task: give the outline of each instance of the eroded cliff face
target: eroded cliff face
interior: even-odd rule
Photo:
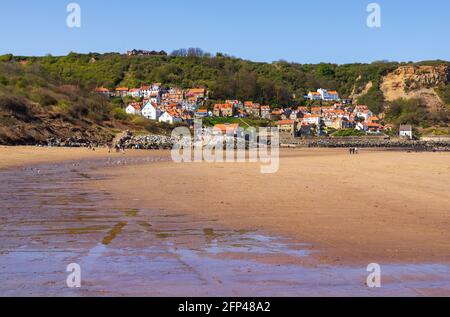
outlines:
[[[424,100],[430,112],[435,112],[445,109],[445,105],[436,92],[435,89],[450,82],[450,67],[443,65],[440,66],[403,66],[398,68],[394,71],[383,77],[381,83],[380,88],[384,95],[386,101],[392,101],[401,98],[409,99],[414,98],[420,98]]]

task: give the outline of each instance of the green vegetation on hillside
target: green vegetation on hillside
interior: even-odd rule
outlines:
[[[30,120],[34,114],[45,112],[51,112],[57,115],[65,117],[68,120],[86,120],[95,123],[99,123],[109,120],[111,116],[112,105],[104,98],[90,91],[84,90],[77,86],[64,83],[48,72],[42,65],[36,64],[23,65],[16,63],[0,63],[0,99],[2,102],[0,111],[8,113],[14,117],[24,119],[23,115],[27,115]]]
[[[113,138],[114,131],[126,129],[146,129],[151,132],[166,132],[172,130],[163,124],[146,122],[134,122],[130,116],[125,113],[123,101],[119,99],[108,100],[90,90],[61,79],[58,75],[49,71],[39,62],[18,63],[6,58],[7,62],[0,62],[0,144],[27,144],[44,143],[48,138],[71,139],[81,141],[104,142]]]
[[[304,103],[303,96],[309,91],[320,87],[338,90],[343,98],[348,97],[354,93],[361,93],[369,81],[374,84],[367,95],[361,97],[360,102],[367,104],[376,114],[382,110],[384,101],[379,88],[380,78],[402,64],[391,62],[375,62],[371,64],[352,64],[340,65],[323,63],[315,65],[292,63],[281,61],[270,63],[258,63],[218,54],[214,58],[207,54],[188,56],[128,56],[115,53],[103,54],[80,54],[72,53],[66,56],[58,57],[49,56],[43,57],[4,57],[9,60],[26,61],[32,64],[38,64],[50,74],[56,76],[69,83],[83,87],[92,88],[99,86],[113,88],[120,85],[134,87],[147,83],[158,82],[183,88],[202,86],[206,87],[211,91],[210,98],[214,100],[236,99],[253,101],[274,106],[285,106]]]
[[[449,109],[450,111],[450,84],[448,84],[446,85],[441,87],[436,90],[438,94],[442,100],[447,106]]]
[[[211,127],[216,125],[219,124],[238,124],[244,129],[250,126],[251,127],[267,127],[271,124],[268,120],[262,119],[239,118],[230,117],[206,117],[208,118],[203,118],[202,121],[203,125],[207,127]]]
[[[386,112],[386,120],[397,125],[404,124],[412,124],[416,126],[421,126],[425,128],[430,126],[437,125],[441,123],[446,125],[448,121],[448,115],[446,112],[430,113],[427,110],[425,105],[422,100],[418,99],[399,99],[390,103],[388,108]]]
[[[119,98],[108,100],[92,92],[94,88],[104,86],[112,89],[118,86],[134,87],[159,81],[165,85],[186,88],[202,86],[207,88],[210,92],[208,105],[228,99],[248,100],[277,107],[302,105],[311,106],[312,102],[305,101],[303,96],[309,91],[320,87],[337,90],[343,98],[357,94],[362,96],[357,100],[362,104],[366,104],[374,113],[379,113],[389,106],[385,122],[418,124],[424,127],[441,125],[446,126],[448,122],[448,113],[428,113],[419,100],[399,100],[390,104],[385,101],[379,86],[383,76],[404,64],[392,62],[376,62],[369,64],[351,64],[341,65],[322,63],[316,65],[292,63],[281,61],[270,63],[259,63],[219,54],[212,56],[208,54],[174,54],[177,56],[128,56],[116,53],[100,54],[95,53],[85,54],[70,53],[66,56],[22,57],[9,54],[0,56],[0,128],[9,127],[16,132],[14,137],[20,138],[21,130],[12,128],[19,123],[36,124],[52,124],[57,121],[63,124],[76,125],[83,128],[90,127],[94,136],[96,129],[112,129],[132,126],[153,131],[167,131],[167,127],[156,123],[150,123],[132,118],[125,113],[124,106],[130,100]],[[210,125],[226,122],[245,124],[240,119],[232,118],[225,119],[207,118],[205,124]],[[443,100],[450,106],[450,89],[448,85],[435,89]],[[61,129],[56,126],[36,133],[46,135],[57,134]],[[250,125],[259,126],[269,125],[268,121],[245,119]],[[443,61],[420,62],[424,65],[450,64]],[[373,85],[367,92],[363,93],[369,82]],[[20,127],[26,132],[27,126]]]
[[[340,130],[332,134],[333,137],[355,137],[364,136],[367,134],[363,131],[359,131],[355,129],[342,129],[344,130]]]

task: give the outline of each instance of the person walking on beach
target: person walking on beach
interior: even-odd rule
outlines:
[[[358,147],[355,147],[354,152],[354,154],[358,154],[359,150]]]

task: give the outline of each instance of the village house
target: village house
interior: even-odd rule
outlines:
[[[162,83],[153,83],[151,86],[151,91],[152,93],[156,93],[158,94],[162,92]]]
[[[146,102],[141,112],[144,117],[150,120],[154,120],[157,121],[161,115],[161,110],[159,109],[158,108],[156,104],[151,102],[152,101],[147,101],[149,102]]]
[[[152,91],[151,88],[151,86],[147,85],[145,85],[140,88],[141,94],[141,95],[143,98],[147,99],[149,98]]]
[[[316,92],[309,92],[307,96],[305,97],[308,99],[313,101],[316,100],[321,100],[321,98],[322,98],[320,93]]]
[[[329,91],[321,88],[316,91],[318,92],[309,92],[306,97],[306,99],[313,100],[333,101],[337,101],[340,99],[338,94],[337,91]]]
[[[165,92],[162,92],[161,99],[160,103],[164,104],[177,103],[178,103],[183,101],[183,94],[182,90],[176,88],[172,88]],[[159,94],[159,92],[153,91],[152,90],[152,94]]]
[[[301,121],[304,119],[302,118],[306,115],[301,111],[297,110],[296,113],[296,121],[300,122]]]
[[[228,104],[232,104],[235,110],[236,109],[244,109],[244,105],[241,101],[237,100],[226,100],[225,103]]]
[[[252,116],[256,117],[260,117],[260,106],[261,108],[260,104],[255,103],[252,105],[251,114]]]
[[[270,106],[264,105],[262,105],[260,111],[261,109],[261,117],[265,119],[270,119]]]
[[[221,117],[222,115],[222,111],[221,113],[222,108],[222,104],[215,104],[213,108],[213,115],[216,117]]]
[[[229,104],[215,104],[214,107],[213,112],[214,116],[219,117],[232,117],[233,115],[233,105]]]
[[[154,103],[158,103],[157,104],[161,102],[160,93],[153,91],[151,91],[150,94],[150,101]]]
[[[364,124],[367,126],[367,132],[370,133],[381,133],[383,129],[382,125],[381,125],[377,123],[368,122]]]
[[[112,95],[110,90],[104,87],[100,87],[95,89],[95,92],[105,96],[109,98]]]
[[[198,109],[195,114],[195,117],[199,118],[203,118],[208,117],[208,110],[206,109]]]
[[[327,101],[335,101],[339,100],[339,93],[338,95],[337,91],[330,91],[320,88],[322,89],[318,89],[317,92],[320,93],[321,97],[322,100]]]
[[[248,101],[244,102],[244,109],[246,113],[251,114],[253,110],[253,102],[251,101]]]
[[[132,103],[127,106],[126,110],[125,110],[127,114],[132,115],[141,115],[142,103],[138,102],[140,103]]]
[[[412,125],[400,125],[399,132],[399,136],[402,137],[407,138],[411,140],[413,139],[413,130]]]
[[[323,119],[324,125],[328,128],[335,128],[334,126],[335,118],[329,117],[324,117]]]
[[[307,124],[312,124],[319,125],[321,121],[322,117],[318,114],[306,114],[303,118],[302,122],[305,122]]]
[[[283,110],[281,109],[276,108],[272,110],[271,113],[270,119],[273,120],[279,120],[283,114]]]
[[[178,112],[178,103],[169,103],[171,104],[166,104],[162,106],[160,106],[161,111],[164,112]]]
[[[370,117],[373,117],[373,113],[369,110],[367,106],[363,105],[360,105],[356,106],[353,112],[355,116],[355,117],[364,119],[364,121],[368,121]]]
[[[241,109],[237,109],[237,117],[242,118],[243,118],[247,117],[247,115],[245,111]]]
[[[191,89],[187,90],[185,95],[186,99],[190,102],[197,103],[205,99],[207,93],[205,88],[194,88],[196,89]]]
[[[316,126],[312,124],[309,124],[305,122],[301,122],[303,123],[298,124],[297,128],[298,130],[297,135],[304,137],[308,137],[313,135],[314,131],[316,130]]]
[[[343,105],[351,105],[353,102],[353,100],[351,99],[343,99],[342,102]]]
[[[356,117],[364,119],[364,121],[369,121],[369,118],[373,116],[372,112],[369,110],[364,110],[366,111],[358,112],[356,113]]]
[[[180,111],[182,112],[178,112],[179,115],[182,120],[182,122],[188,123],[189,125],[193,123],[194,115],[194,113],[189,111],[183,110]]]
[[[343,129],[347,129],[354,128],[354,123],[344,117],[338,117],[333,119],[332,120],[331,125],[328,127],[330,127],[337,130]],[[325,123],[327,126],[326,122]]]
[[[224,124],[218,124],[214,126],[214,130],[219,131],[220,131],[221,134],[229,136],[237,136],[237,135],[239,131],[239,124],[232,124],[226,123]]]
[[[177,123],[181,123],[182,122],[182,118],[181,117],[178,113],[174,111],[168,110],[161,115],[158,120],[160,122],[171,124]]]
[[[291,110],[291,112],[289,116],[289,119],[292,120],[297,121],[298,119],[298,111],[294,110]]]
[[[281,120],[276,123],[276,124],[280,132],[283,132],[293,134],[295,131],[295,121],[293,120]]]
[[[117,87],[115,90],[116,96],[124,97],[127,96],[129,89],[128,87]]]
[[[194,103],[186,101],[182,101],[181,104],[181,108],[186,111],[193,112],[195,112],[196,111],[198,107],[197,103]]]
[[[369,134],[378,133],[380,133],[382,129],[382,127],[380,124],[367,122],[358,122],[356,125],[355,129],[361,131],[363,131]]]
[[[141,89],[139,88],[133,88],[129,90],[127,94],[129,95],[127,96],[130,96],[134,98],[140,98],[142,96],[141,93]]]
[[[322,108],[320,107],[312,107],[311,110],[311,114],[317,115],[321,115],[322,113]]]
[[[153,50],[153,51],[144,50],[140,50],[132,49],[134,50],[127,51],[127,55],[130,56],[167,56],[167,52],[166,52],[163,50],[158,52]]]

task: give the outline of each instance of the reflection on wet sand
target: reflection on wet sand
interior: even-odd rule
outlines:
[[[150,164],[162,159],[140,157],[42,165],[31,168],[1,171],[0,198],[1,203],[0,226],[0,295],[97,296],[143,295],[148,296],[288,296],[341,295],[347,296],[396,295],[416,296],[425,295],[450,295],[450,270],[448,266],[437,264],[383,266],[383,287],[379,289],[368,289],[365,284],[367,273],[364,267],[327,266],[314,264],[312,245],[285,238],[266,236],[251,228],[226,228],[214,219],[201,219],[185,214],[165,214],[160,211],[115,208],[115,198],[107,192],[86,190],[86,182],[103,179],[100,169],[135,164]],[[82,288],[74,290],[66,287],[66,266],[71,263],[79,263],[82,269]]]

